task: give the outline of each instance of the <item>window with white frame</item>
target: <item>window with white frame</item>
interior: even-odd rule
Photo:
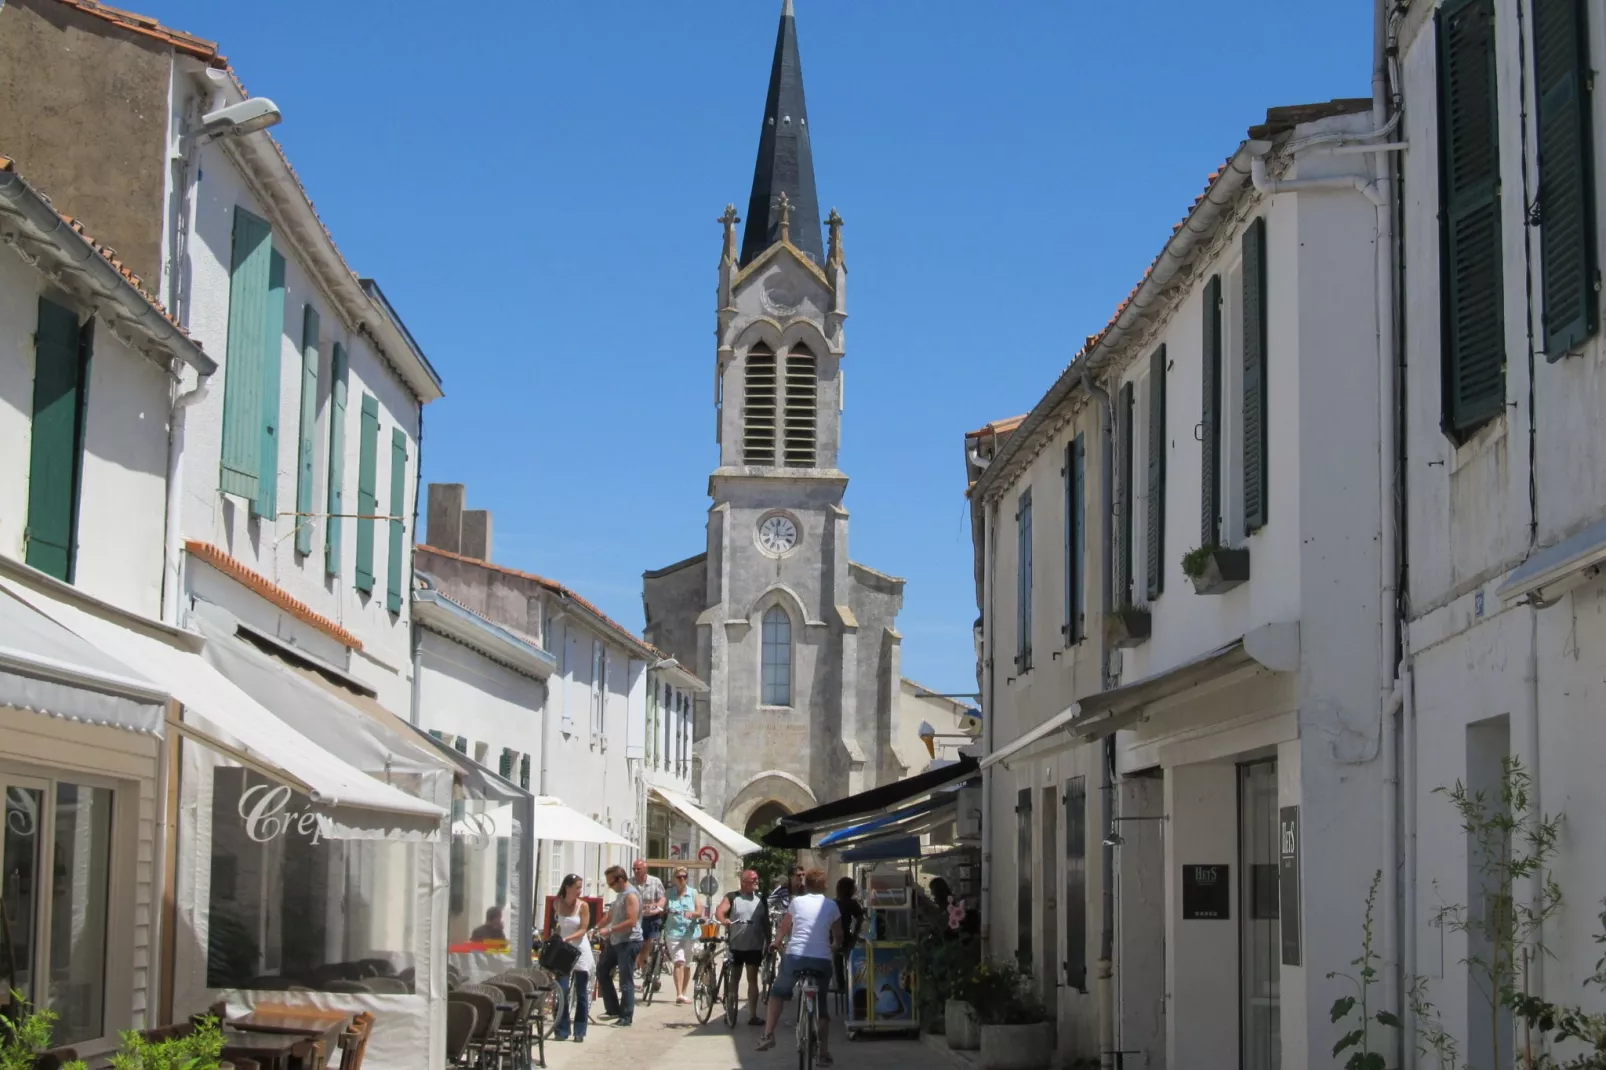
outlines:
[[[774,605],[763,616],[761,629],[762,649],[761,678],[762,704],[768,706],[790,706],[792,701],[792,628],[790,618],[782,606]]]
[[[593,652],[590,721],[590,731],[594,742],[603,735],[605,728],[605,718],[607,655],[604,643],[599,639],[593,641]]]

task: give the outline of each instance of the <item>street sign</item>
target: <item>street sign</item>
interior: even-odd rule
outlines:
[[[698,858],[712,865],[717,864],[719,859],[719,852],[712,846],[703,846],[698,853]]]

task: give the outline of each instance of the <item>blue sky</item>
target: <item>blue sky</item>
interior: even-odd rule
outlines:
[[[487,0],[458,6],[409,0],[278,0],[271,5],[195,0],[128,0],[168,25],[218,40],[251,93],[273,97],[286,117],[276,132],[353,269],[377,278],[445,380],[447,397],[426,409],[425,480],[467,483],[470,506],[494,510],[498,561],[563,580],[633,627],[641,627],[640,574],[704,549],[707,475],[716,463],[712,410],[714,298],[722,206],[747,202],[780,0]],[[1093,3],[1080,0],[795,0],[822,211],[841,209],[851,283],[843,452],[855,559],[909,580],[901,622],[904,672],[942,691],[975,688],[970,628],[976,614],[962,464],[962,432],[1028,409],[1133,285],[1207,178],[1268,107],[1369,94],[1371,5],[1359,2]]]

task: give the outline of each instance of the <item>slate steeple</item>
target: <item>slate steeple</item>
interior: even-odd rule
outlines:
[[[790,205],[790,242],[819,265],[824,263],[818,196],[816,190],[793,5],[792,0],[785,0],[777,40],[739,265],[744,267],[781,238],[780,199],[784,193]]]

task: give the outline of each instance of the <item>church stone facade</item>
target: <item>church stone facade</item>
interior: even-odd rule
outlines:
[[[717,302],[718,466],[710,477],[706,552],[644,575],[646,638],[710,682],[710,695],[697,711],[695,750],[701,764],[700,800],[705,809],[733,827],[748,831],[776,818],[905,776],[892,744],[900,687],[900,638],[895,626],[904,582],[849,559],[849,513],[842,503],[849,479],[837,466],[842,412],[842,367],[845,356],[846,280],[840,218],[832,211],[823,243],[794,18],[789,0],[781,20],[749,207],[739,247],[735,207],[726,210]]]

